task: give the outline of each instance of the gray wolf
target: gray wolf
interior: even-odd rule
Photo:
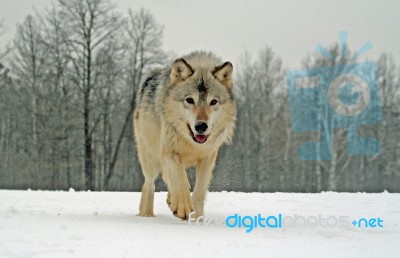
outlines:
[[[149,217],[154,216],[153,208],[155,187],[154,182],[160,173],[168,188],[167,202],[174,215],[185,220],[193,210],[196,216],[202,216],[204,212],[204,204],[206,195],[219,149],[223,143],[230,143],[234,132],[236,116],[235,101],[232,86],[232,77],[233,67],[230,62],[223,62],[213,54],[208,52],[194,52],[188,55],[178,59],[168,67],[155,69],[146,76],[137,93],[136,107],[133,116],[134,134],[137,146],[139,160],[141,165],[145,181],[142,187],[139,215]],[[186,172],[188,167],[196,167],[196,180],[193,192],[190,197],[190,187]]]

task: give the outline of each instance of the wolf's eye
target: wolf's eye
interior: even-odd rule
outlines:
[[[215,99],[213,99],[210,103],[210,105],[216,105],[218,101]]]
[[[192,104],[193,106],[194,102],[193,98],[186,98],[185,100],[188,104]]]

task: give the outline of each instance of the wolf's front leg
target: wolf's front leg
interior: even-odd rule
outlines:
[[[208,157],[203,159],[199,161],[196,167],[196,180],[192,198],[193,207],[195,212],[194,217],[204,216],[204,204],[207,191],[211,180],[213,167],[214,168],[217,155],[217,152],[213,152]]]
[[[188,179],[186,173],[185,168],[177,163],[173,158],[164,158],[163,177],[168,186],[168,197],[167,202],[170,208],[174,215],[178,217],[183,219],[187,219],[192,211],[192,207],[190,197],[190,193],[189,189],[190,187]]]

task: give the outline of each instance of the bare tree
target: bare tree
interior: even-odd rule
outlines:
[[[41,157],[41,153],[43,150],[43,142],[41,139],[40,128],[44,126],[45,121],[42,119],[41,104],[39,101],[44,90],[46,89],[43,83],[44,82],[46,65],[44,64],[47,57],[47,52],[43,44],[41,26],[37,19],[30,15],[28,15],[25,20],[24,23],[17,28],[17,35],[14,41],[15,54],[13,57],[13,71],[19,79],[20,83],[29,93],[28,95],[20,95],[20,98],[24,96],[30,101],[23,106],[22,112],[30,117],[28,125],[30,129],[27,133],[32,136],[32,144],[35,148],[35,155],[33,161],[35,165],[34,169],[31,173],[36,186],[39,181],[42,161]]]
[[[367,179],[365,175],[361,179],[365,181],[368,179],[374,181],[378,182],[377,187],[378,189],[384,187],[385,183],[381,179],[387,176],[396,178],[399,173],[400,165],[399,160],[400,146],[398,142],[393,140],[400,138],[400,107],[399,103],[400,97],[400,77],[392,56],[386,53],[382,53],[376,63],[377,69],[377,79],[380,89],[383,120],[380,127],[370,128],[369,132],[381,141],[381,150],[380,154],[363,160],[364,162],[365,170],[371,171]]]
[[[63,21],[58,8],[54,5],[40,18],[43,32],[43,43],[48,54],[46,61],[46,85],[49,92],[48,99],[52,108],[47,113],[52,114],[47,122],[48,134],[53,136],[48,140],[52,142],[48,146],[51,150],[50,166],[52,171],[51,180],[51,184],[54,189],[66,188],[71,186],[72,182],[71,170],[73,167],[73,162],[71,158],[71,143],[75,140],[71,136],[73,129],[77,127],[77,122],[71,114],[73,109],[71,107],[74,103],[74,96],[78,92],[67,77],[71,63],[69,57],[69,44],[68,46],[69,34],[68,27],[64,26]],[[62,183],[63,174],[66,174],[66,183]]]
[[[69,1],[63,0],[59,0],[64,26],[68,27],[70,34],[69,47],[70,45],[70,58],[74,67],[74,80],[76,85],[82,93],[83,105],[82,109],[83,117],[84,147],[84,171],[86,182],[86,188],[94,191],[94,182],[93,178],[94,174],[93,147],[93,134],[100,120],[100,116],[92,120],[91,116],[92,110],[90,103],[92,95],[92,91],[96,86],[93,81],[92,75],[94,63],[93,62],[95,51],[100,47],[109,39],[115,36],[118,32],[121,25],[121,21],[116,13],[114,13],[114,5],[107,0],[75,0]]]
[[[1,46],[1,43],[0,46],[0,64],[6,56],[10,51],[10,46]],[[4,23],[3,20],[0,20],[0,38],[1,38],[6,30],[5,29]],[[1,49],[4,47],[6,49]]]
[[[121,123],[116,123],[116,121],[120,121],[122,116],[120,113],[126,110],[120,106],[125,102],[127,98],[125,92],[126,87],[124,77],[123,59],[125,54],[121,44],[118,43],[117,40],[110,40],[97,53],[95,62],[97,66],[93,73],[94,79],[97,86],[94,92],[94,100],[101,109],[96,110],[96,116],[101,117],[100,126],[96,135],[96,153],[97,159],[96,176],[96,189],[103,189],[104,177],[107,171],[111,157],[111,153],[114,143],[115,129],[120,127]]]
[[[258,59],[253,62],[250,59],[249,54],[245,55],[242,62],[243,66],[239,68],[238,80],[236,84],[239,92],[238,105],[238,121],[235,139],[242,161],[246,185],[245,188],[248,191],[266,191],[269,189],[268,185],[272,184],[274,178],[269,176],[271,171],[272,162],[275,154],[272,150],[271,140],[279,141],[277,137],[272,137],[278,108],[277,89],[283,87],[283,73],[281,60],[275,56],[271,49],[267,47],[259,54]]]
[[[135,107],[136,93],[144,74],[150,70],[153,66],[165,64],[166,58],[166,54],[161,50],[163,28],[158,24],[150,13],[144,9],[142,9],[135,13],[129,10],[129,17],[125,27],[125,32],[127,36],[125,44],[125,50],[128,56],[126,68],[127,82],[129,86],[130,103],[124,119],[124,123],[120,132],[117,137],[117,140],[109,163],[108,172],[105,178],[104,186],[107,188],[110,179],[114,173],[115,166],[118,159],[122,141],[127,129],[130,124],[132,113]]]
[[[0,159],[0,177],[4,180],[5,185],[12,186],[14,182],[13,174],[8,172],[10,170],[11,158],[11,148],[12,121],[11,117],[10,106],[7,98],[11,83],[11,79],[9,75],[9,69],[3,64],[4,58],[8,51],[4,50],[4,52],[0,47],[0,118],[0,152],[1,156]],[[4,31],[3,21],[0,21],[0,38]]]
[[[7,46],[3,51],[1,44],[0,45],[0,92],[1,94],[1,90],[4,86],[6,82],[6,78],[9,70],[5,68],[3,62],[6,56],[9,52],[9,48]],[[2,20],[0,20],[0,39],[5,31],[4,24]]]

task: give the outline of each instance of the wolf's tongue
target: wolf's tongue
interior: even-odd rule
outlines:
[[[196,140],[196,141],[200,143],[204,143],[207,139],[207,135],[196,135],[194,136]]]

